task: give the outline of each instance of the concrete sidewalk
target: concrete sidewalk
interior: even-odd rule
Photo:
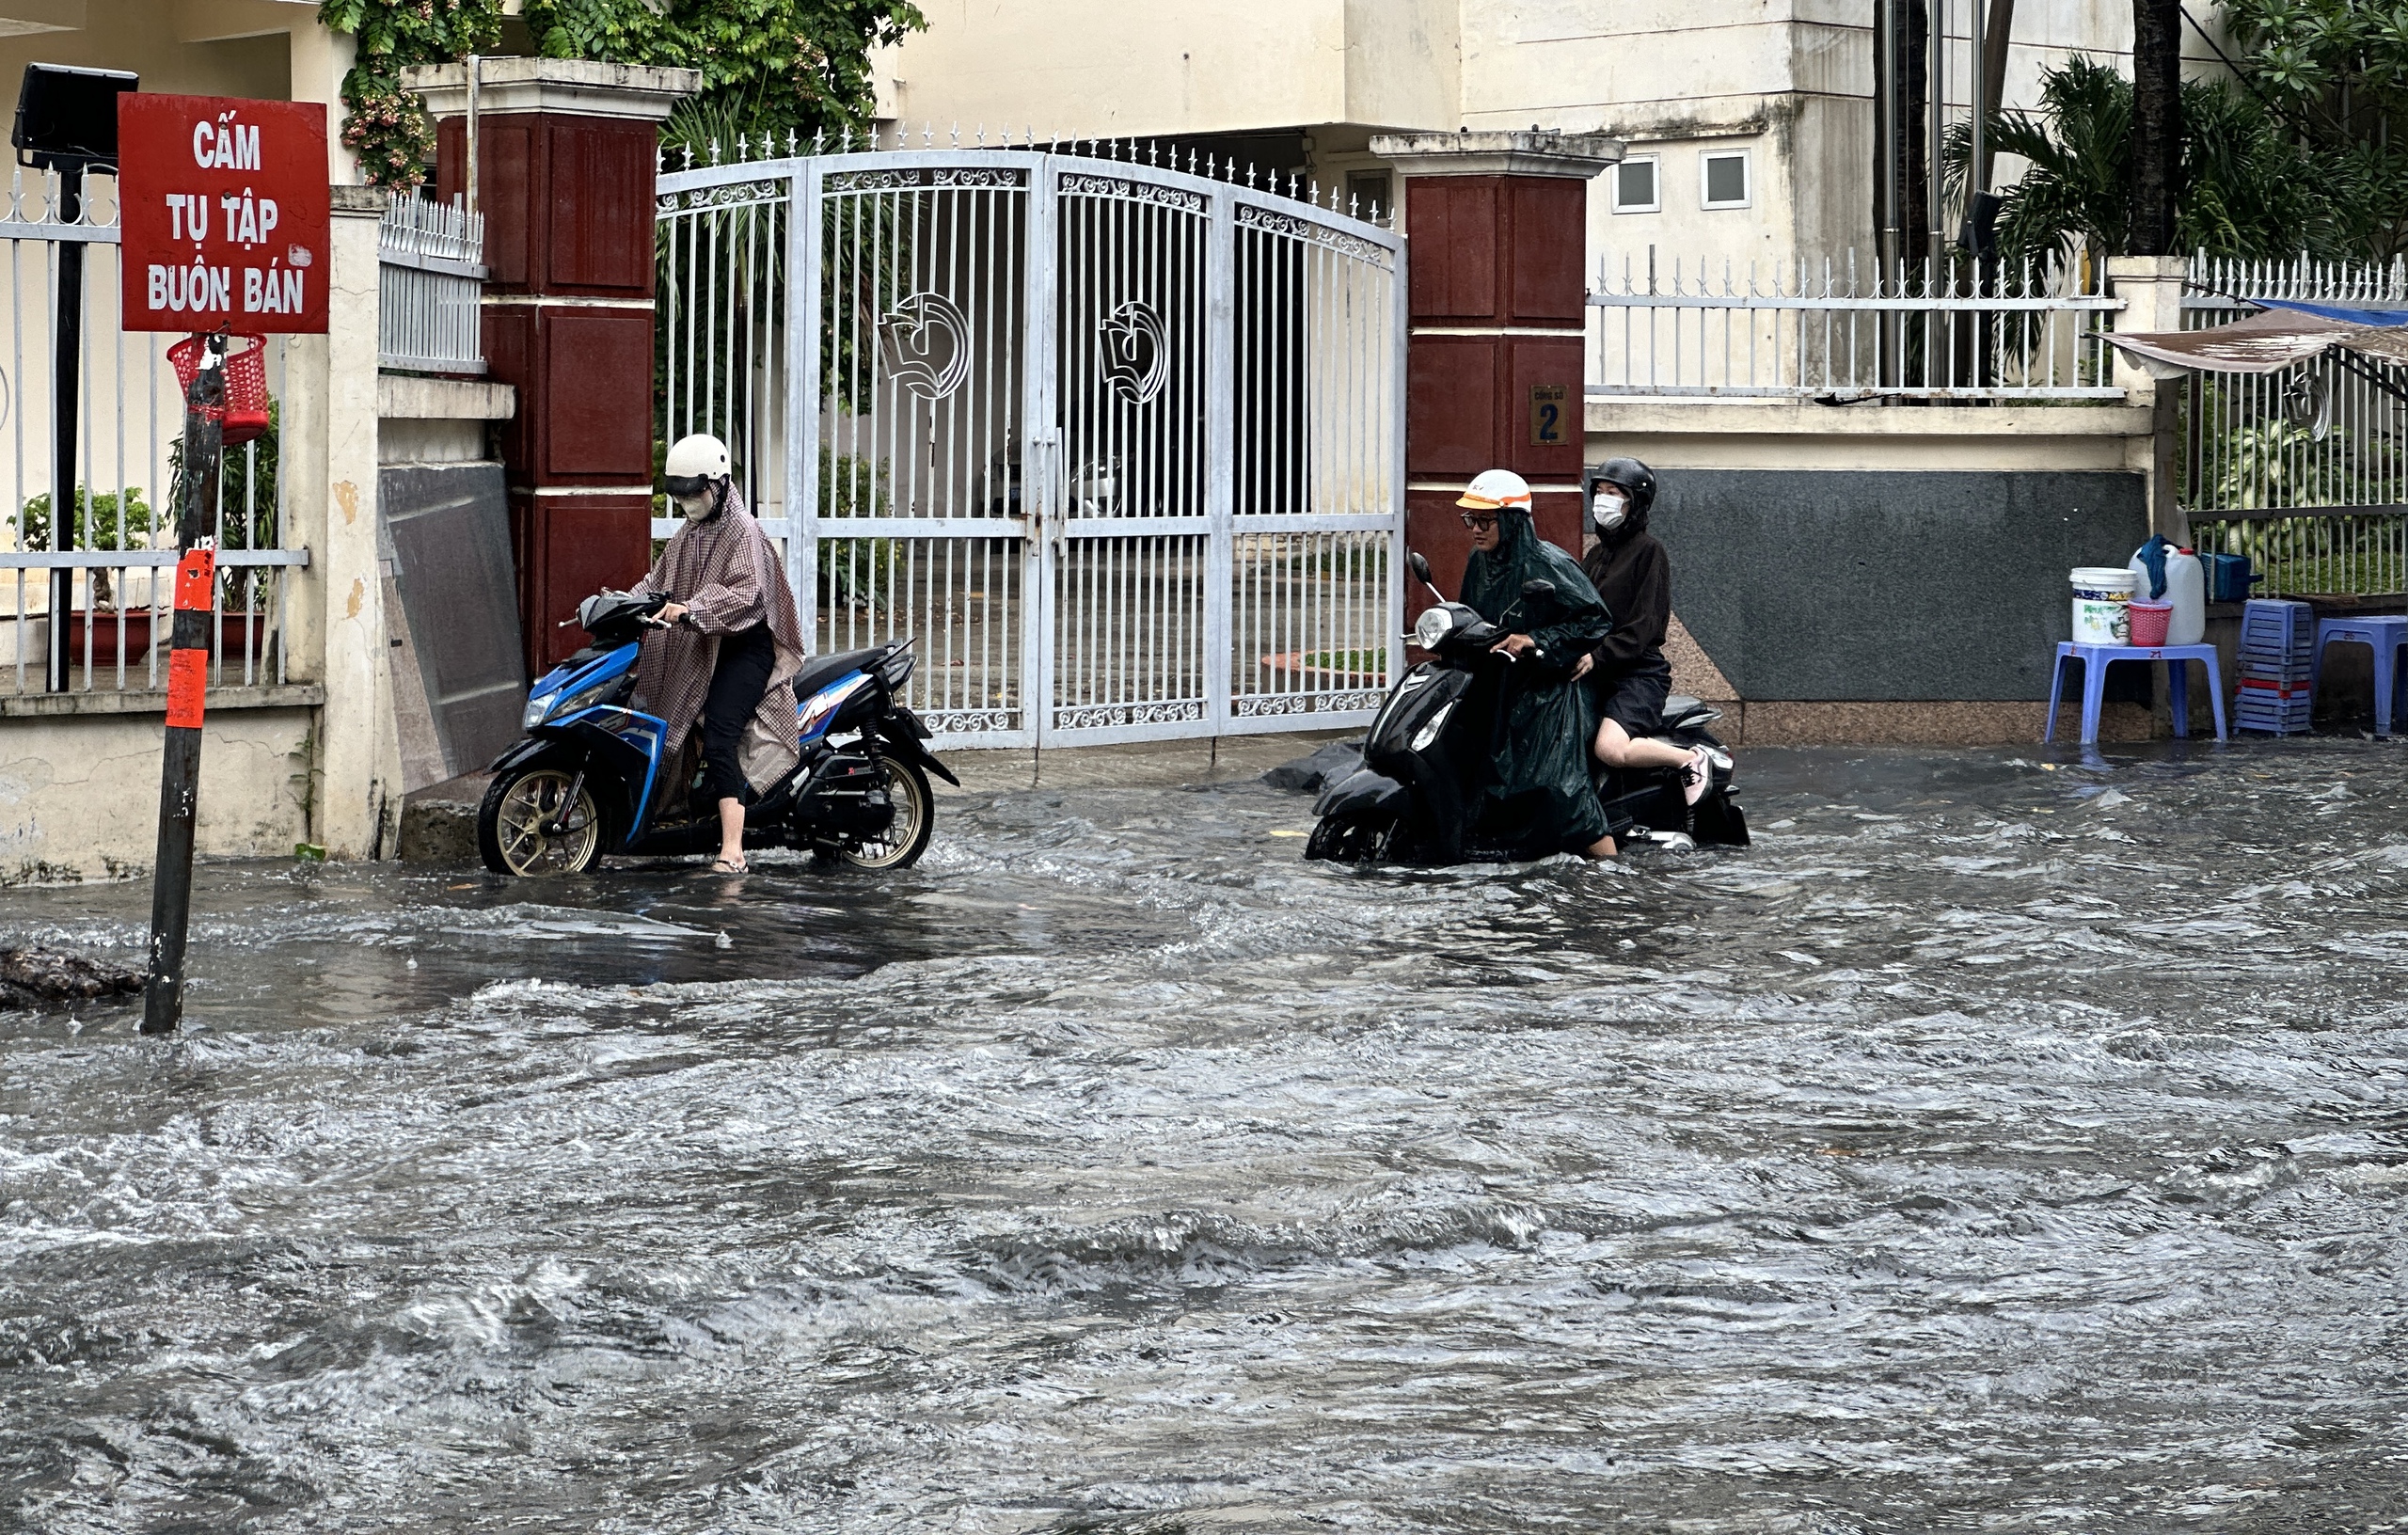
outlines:
[[[1048,787],[1177,787],[1253,780],[1280,764],[1308,755],[1329,742],[1360,736],[1360,729],[1302,732],[1076,748],[959,751],[938,753],[962,781],[960,789],[935,780],[938,799]],[[404,861],[452,863],[477,862],[476,816],[491,775],[476,772],[421,789],[407,796],[403,814],[398,855]]]

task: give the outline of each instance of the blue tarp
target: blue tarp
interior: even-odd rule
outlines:
[[[2308,315],[2353,325],[2384,328],[2408,326],[2408,309],[2360,309],[2328,303],[2266,298],[2254,298],[2247,301],[2262,308]]]

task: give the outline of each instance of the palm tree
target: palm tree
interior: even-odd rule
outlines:
[[[2133,85],[2109,65],[2078,55],[2045,75],[2037,112],[2000,112],[1990,118],[1989,135],[1999,152],[2030,162],[2021,179],[2001,191],[2000,246],[2008,257],[2068,256],[2079,245],[2102,253],[2126,249]],[[2176,228],[2176,247],[2250,259],[2339,252],[2342,241],[2332,185],[2256,99],[2224,83],[2190,81],[2182,87],[2183,166]],[[1971,145],[1969,126],[1956,123],[1950,130],[1942,157],[1948,196],[1961,207]]]

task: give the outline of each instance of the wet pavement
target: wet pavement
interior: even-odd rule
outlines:
[[[174,1043],[139,1040],[133,1008],[0,1017],[0,1528],[86,1530],[1207,1531],[2361,1531],[2408,1527],[2408,746],[2327,740],[2137,748],[2094,768],[2023,752],[1754,752],[1741,765],[1760,843],[1746,854],[1366,875],[1301,862],[1307,800],[1258,786],[1041,789],[948,797],[927,862],[885,879],[787,862],[739,882],[655,864],[537,888],[459,869],[210,864],[197,904],[192,1032]],[[0,936],[141,950],[148,888],[0,894]]]

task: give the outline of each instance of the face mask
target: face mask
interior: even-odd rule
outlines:
[[[717,498],[708,490],[701,495],[689,498],[678,497],[673,498],[680,511],[688,519],[699,521],[708,516],[714,509]]]
[[[1617,492],[1602,492],[1595,498],[1593,514],[1595,525],[1601,532],[1611,532],[1623,525],[1627,515],[1627,498]]]

